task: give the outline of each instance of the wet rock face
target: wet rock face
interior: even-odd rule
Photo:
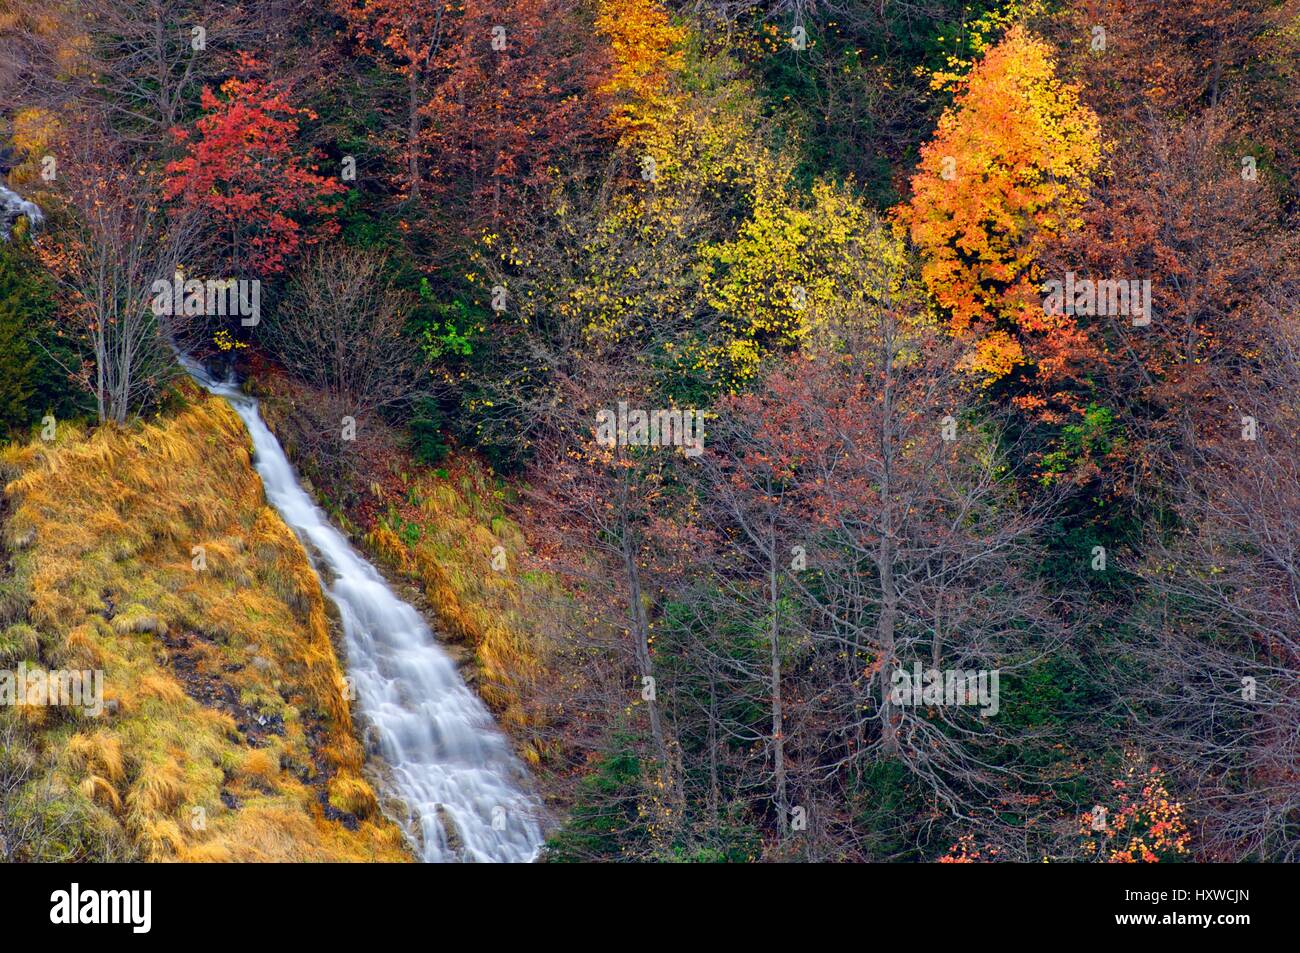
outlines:
[[[38,228],[44,222],[44,216],[39,207],[23,198],[5,186],[0,184],[0,241],[6,241],[10,239],[15,222],[21,217],[26,216],[32,229]]]

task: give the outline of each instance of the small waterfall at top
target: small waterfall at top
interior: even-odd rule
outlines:
[[[527,791],[528,777],[482,701],[462,682],[450,657],[440,648],[420,615],[391,591],[375,568],[358,554],[301,487],[283,450],[260,416],[256,401],[231,384],[214,381],[200,365],[178,354],[183,367],[210,392],[226,399],[245,423],[255,449],[255,463],[268,500],[314,555],[324,588],[340,610],[345,635],[348,670],[356,690],[361,716],[377,736],[381,756],[390,769],[392,794],[404,802],[411,815],[406,828],[423,843],[423,859],[434,862],[455,860],[525,862],[535,859],[541,844],[540,805]]]
[[[0,182],[0,241],[9,241],[13,226],[17,219],[24,216],[28,218],[30,227],[39,228],[45,220],[41,209],[33,203],[24,199]]]

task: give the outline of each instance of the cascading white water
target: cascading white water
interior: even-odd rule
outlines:
[[[535,859],[542,841],[539,803],[526,792],[527,776],[482,701],[465,686],[449,656],[440,648],[420,615],[391,591],[377,571],[358,554],[301,487],[281,446],[259,415],[257,402],[232,384],[215,382],[197,363],[180,356],[182,364],[205,389],[226,399],[245,423],[255,450],[254,462],[269,502],[312,552],[325,589],[339,608],[345,634],[348,667],[362,716],[377,736],[381,756],[390,769],[394,796],[405,803],[426,861],[526,862]],[[448,818],[456,833],[453,839],[445,827]]]
[[[10,239],[13,225],[19,217],[27,216],[30,226],[34,229],[40,227],[44,221],[44,216],[40,208],[33,203],[24,199],[0,182],[0,241],[6,241]]]

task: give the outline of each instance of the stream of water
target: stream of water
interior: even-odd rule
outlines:
[[[391,779],[391,794],[405,805],[410,817],[400,818],[428,861],[528,862],[535,858],[542,843],[539,804],[529,792],[529,778],[481,700],[468,688],[418,612],[395,595],[375,568],[359,555],[302,488],[280,444],[263,421],[256,401],[233,384],[215,381],[197,363],[181,357],[182,364],[208,391],[227,400],[245,423],[255,449],[254,463],[269,502],[306,545],[327,593],[339,609],[344,631],[348,673],[355,688],[361,722],[369,727]]]

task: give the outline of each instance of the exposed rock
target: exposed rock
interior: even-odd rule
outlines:
[[[188,695],[201,704],[229,714],[236,722],[236,729],[250,746],[259,747],[269,744],[269,735],[283,736],[285,732],[283,718],[277,714],[267,715],[241,703],[238,692],[229,682],[203,671],[200,666],[202,655],[198,642],[209,641],[199,633],[182,632],[175,634],[164,634],[161,639],[166,649],[173,672]]]
[[[442,805],[437,805],[438,818],[446,837],[448,848],[453,855],[464,858],[464,844],[462,836],[452,816]]]

